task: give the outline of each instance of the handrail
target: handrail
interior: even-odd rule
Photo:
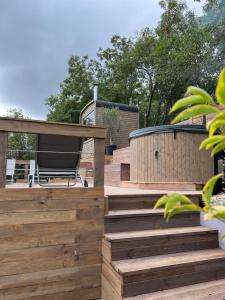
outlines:
[[[27,133],[40,134],[58,135],[69,136],[73,136],[89,138],[99,138],[106,139],[106,129],[102,127],[93,126],[69,123],[56,122],[48,121],[35,120],[25,119],[16,119],[12,118],[0,117],[0,131],[7,132]]]

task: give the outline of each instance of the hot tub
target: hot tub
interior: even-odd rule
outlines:
[[[168,125],[164,126],[158,126],[141,129],[131,132],[129,136],[130,140],[130,180],[134,182],[184,182],[205,183],[214,173],[214,161],[210,154],[210,152],[205,150],[199,150],[199,146],[203,139],[207,137],[207,132],[204,126],[198,125]]]

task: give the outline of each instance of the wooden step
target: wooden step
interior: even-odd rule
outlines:
[[[177,288],[171,290],[163,291],[147,294],[131,297],[125,298],[125,300],[181,300],[179,299],[186,300],[224,300],[225,298],[225,279],[221,279],[221,280],[210,281],[205,283],[196,284],[188,286]]]
[[[123,299],[123,297],[128,297],[150,293],[162,290],[168,289],[215,280],[225,278],[225,251],[221,249],[215,249],[211,250],[205,250],[179,253],[166,255],[162,255],[144,258],[131,259],[127,260],[117,261],[110,264],[107,261],[103,260],[102,273],[106,288],[111,289],[117,297],[111,297],[111,299]],[[104,285],[103,287],[103,299],[109,299],[106,297],[104,298]]]
[[[168,228],[181,227],[200,226],[200,218],[198,212],[183,212],[178,214],[172,218],[170,222],[167,223],[163,217],[163,209],[141,209],[137,210],[129,210],[113,211],[109,211],[107,215],[105,215],[105,233],[121,232],[147,230]]]
[[[164,195],[169,191],[153,191],[145,194],[117,195],[111,195],[106,198],[106,205],[109,211],[110,210],[121,210],[138,209],[153,208],[158,199]],[[187,191],[183,193],[190,198],[194,203],[198,204],[200,201],[201,197],[201,193],[197,191],[198,192],[191,191]]]
[[[199,191],[203,189],[204,184],[199,182],[200,183],[192,182],[145,182],[127,181],[121,181],[120,186],[126,188],[132,188],[150,190],[161,190],[180,191]]]
[[[218,234],[217,230],[211,230],[207,228],[199,226],[194,227],[174,228],[167,229],[136,231],[131,232],[111,233],[105,234],[102,243],[102,251],[104,258],[111,262],[111,261],[136,258],[166,254],[173,253],[207,249],[218,248]]]

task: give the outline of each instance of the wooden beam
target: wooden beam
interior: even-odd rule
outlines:
[[[106,129],[102,127],[90,126],[83,125],[77,124],[65,123],[34,120],[22,120],[6,118],[0,118],[0,131],[11,132],[27,133],[40,134],[59,135],[68,136],[73,136],[91,138],[106,139]]]
[[[0,132],[0,188],[4,188],[6,183],[6,160],[7,146],[7,142],[8,136],[7,132]]]
[[[95,139],[94,142],[94,187],[103,187],[104,185],[104,164],[105,146],[105,140],[101,139]]]

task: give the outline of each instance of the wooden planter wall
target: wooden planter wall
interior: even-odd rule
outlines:
[[[140,182],[206,182],[212,175],[213,177],[214,169],[213,158],[210,157],[209,151],[203,150],[199,150],[199,146],[203,139],[207,138],[207,134],[199,133],[178,132],[174,135],[171,131],[167,133],[163,133],[153,134],[131,139],[130,145],[131,173],[131,181]]]
[[[0,299],[9,300],[17,300],[21,299],[32,300],[80,300],[99,299],[101,295],[101,241],[103,230],[104,206],[104,156],[106,132],[104,128],[71,124],[37,121],[0,118],[0,222]],[[9,189],[5,188],[7,137],[8,132],[16,132],[71,136],[79,136],[87,138],[94,138],[94,188],[45,188]]]

